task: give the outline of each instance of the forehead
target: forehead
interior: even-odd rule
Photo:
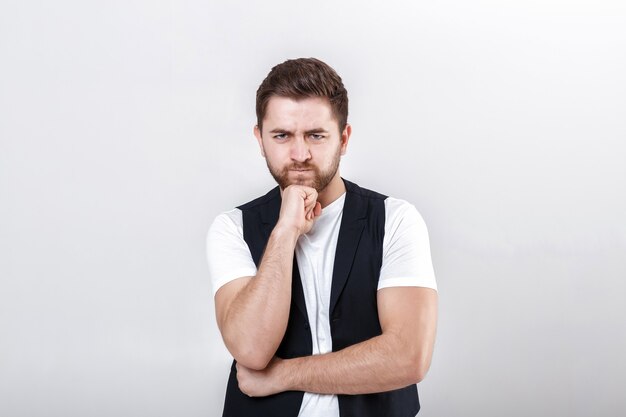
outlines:
[[[332,113],[332,109],[329,100],[324,97],[314,97],[304,98],[296,100],[291,98],[274,96],[269,99],[263,121],[264,130],[266,126],[270,129],[275,128],[281,128],[291,130],[307,130],[322,127],[329,128],[338,125]]]

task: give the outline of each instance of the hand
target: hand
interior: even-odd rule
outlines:
[[[300,235],[309,232],[315,220],[322,212],[321,205],[317,200],[318,194],[314,188],[300,185],[290,185],[282,191],[282,201],[279,219],[279,224],[290,227],[295,227]]]
[[[279,371],[283,360],[275,356],[269,363],[265,369],[261,370],[254,370],[246,367],[238,363],[236,364],[238,385],[241,391],[250,397],[262,397],[286,391],[285,379],[279,376]]]

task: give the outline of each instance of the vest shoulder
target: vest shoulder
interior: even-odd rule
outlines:
[[[343,179],[346,187],[347,192],[350,192],[365,198],[377,200],[387,200],[388,196],[378,192],[360,186],[354,183],[347,180]]]
[[[280,199],[280,193],[278,185],[262,196],[256,198],[236,207],[241,210],[251,209],[268,204],[276,199]],[[358,195],[358,196],[374,200],[386,200],[388,196],[378,192],[360,186],[343,178],[344,183],[346,187],[346,191]]]
[[[237,207],[238,209],[243,210],[250,209],[267,204],[277,198],[280,198],[280,193],[278,185],[265,194]]]

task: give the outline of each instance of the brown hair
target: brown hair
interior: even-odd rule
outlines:
[[[339,75],[327,64],[315,58],[299,58],[286,61],[273,67],[258,89],[256,95],[256,105],[257,125],[261,131],[269,99],[273,96],[289,97],[296,100],[311,97],[325,97],[329,99],[332,111],[341,132],[347,124],[348,110],[348,99],[347,92]]]

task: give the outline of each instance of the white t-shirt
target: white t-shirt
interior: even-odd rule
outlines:
[[[313,355],[332,352],[332,342],[329,317],[329,309],[334,259],[345,199],[345,194],[324,208],[308,233],[300,236],[297,242],[295,253],[300,274],[312,337]],[[388,197],[385,201],[385,232],[383,242],[383,259],[377,289],[399,286],[416,286],[437,289],[431,258],[427,228],[422,218],[414,206],[404,200]],[[239,277],[256,275],[257,270],[243,236],[242,215],[240,209],[233,209],[217,216],[210,228],[207,237],[207,255],[211,282],[214,295],[221,286]],[[298,417],[340,417],[337,396],[305,393]]]

